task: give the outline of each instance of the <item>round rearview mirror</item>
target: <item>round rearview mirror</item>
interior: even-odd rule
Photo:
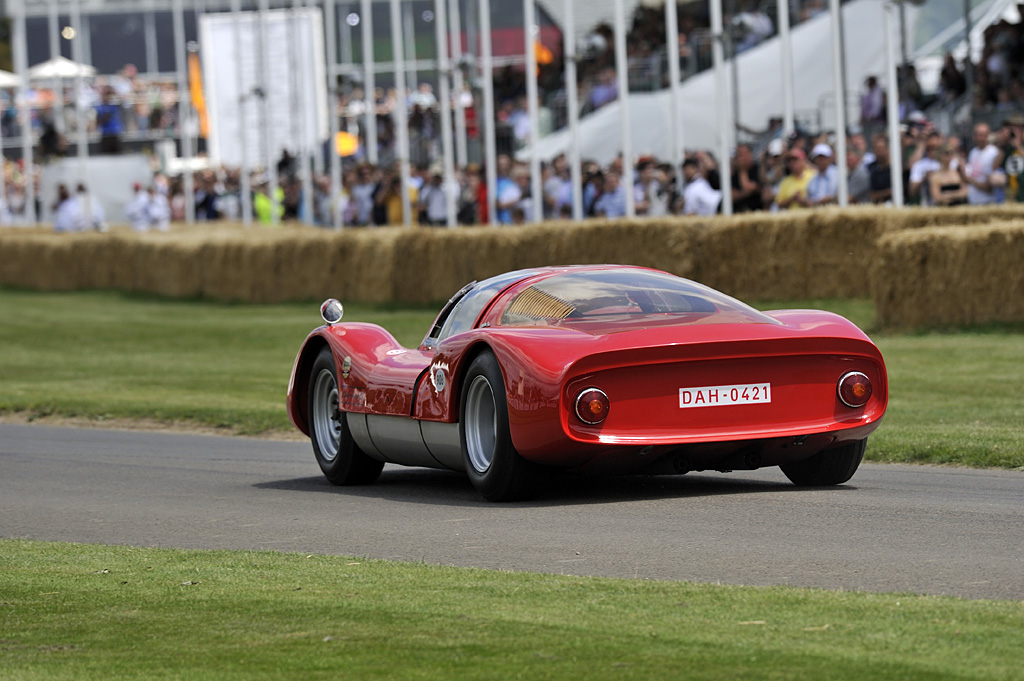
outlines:
[[[332,324],[338,323],[343,318],[343,306],[337,299],[329,298],[322,303],[320,309],[321,315],[325,322]]]

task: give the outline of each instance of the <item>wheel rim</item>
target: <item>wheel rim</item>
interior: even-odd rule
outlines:
[[[484,376],[477,376],[471,382],[466,395],[465,416],[465,437],[468,456],[470,463],[477,472],[482,473],[487,471],[493,461],[496,438],[496,416],[495,401],[491,385]]]
[[[338,455],[341,437],[341,414],[338,407],[338,393],[337,382],[329,369],[324,369],[317,375],[314,385],[312,410],[314,433],[321,457],[328,462],[332,462]]]

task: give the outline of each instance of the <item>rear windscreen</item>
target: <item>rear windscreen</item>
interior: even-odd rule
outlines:
[[[507,306],[500,322],[502,326],[570,326],[582,328],[602,326],[609,322],[631,328],[635,325],[663,322],[680,324],[713,323],[777,323],[775,320],[740,302],[705,286],[661,272],[637,269],[613,269],[565,273],[544,279],[521,291]]]

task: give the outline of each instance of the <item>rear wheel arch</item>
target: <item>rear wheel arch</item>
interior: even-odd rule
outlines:
[[[323,348],[330,346],[327,340],[320,336],[312,336],[303,348],[295,366],[295,384],[293,388],[293,396],[297,409],[300,423],[307,424],[309,413],[309,381],[312,367]]]
[[[463,353],[459,361],[457,370],[451,378],[452,387],[450,399],[450,413],[455,414],[457,419],[461,412],[462,407],[461,403],[463,388],[466,376],[475,359],[482,353],[488,352],[498,358],[497,354],[492,346],[485,342],[479,341],[468,347]],[[501,366],[500,358],[498,359],[499,369]]]

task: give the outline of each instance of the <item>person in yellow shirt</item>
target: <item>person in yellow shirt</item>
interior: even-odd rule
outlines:
[[[278,186],[275,191],[276,201],[276,221],[274,217],[275,202],[271,201],[269,194],[269,183],[260,183],[254,192],[253,201],[253,208],[258,221],[263,225],[272,225],[276,222],[280,221],[284,213],[284,201],[285,195],[282,187]]]
[[[805,153],[799,149],[791,149],[787,155],[787,161],[790,173],[781,181],[776,198],[776,203],[780,209],[786,209],[806,207],[811,205],[807,195],[807,188],[809,183],[817,174],[815,170],[809,166]]]

